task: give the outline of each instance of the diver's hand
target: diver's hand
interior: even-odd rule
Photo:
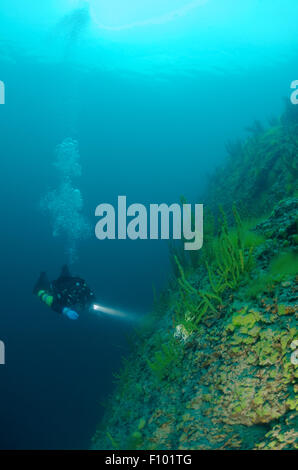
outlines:
[[[78,313],[73,310],[72,310],[67,307],[65,307],[62,312],[65,315],[71,320],[75,320],[78,319],[79,316]]]

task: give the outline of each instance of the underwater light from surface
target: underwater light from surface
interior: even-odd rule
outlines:
[[[209,2],[209,0],[141,0],[108,0],[83,0],[89,3],[90,13],[93,20],[100,29],[115,31],[119,31],[133,28],[167,23],[177,18],[184,16],[193,10]]]

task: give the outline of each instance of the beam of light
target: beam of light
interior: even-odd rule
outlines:
[[[96,303],[91,306],[90,311],[91,313],[99,316],[102,317],[103,315],[111,317],[111,318],[120,319],[133,322],[137,322],[139,319],[136,315],[119,310],[107,307]]]
[[[194,0],[191,2],[180,8],[178,8],[160,16],[154,17],[144,20],[137,21],[130,23],[117,26],[111,26],[103,24],[98,17],[99,16],[94,3],[94,0],[89,0],[90,8],[90,13],[93,20],[99,28],[104,30],[111,31],[120,31],[134,28],[147,26],[164,24],[172,21],[187,14],[191,11],[199,7],[204,5],[210,1],[208,0]]]

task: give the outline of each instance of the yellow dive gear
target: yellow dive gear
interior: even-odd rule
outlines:
[[[53,296],[49,295],[46,291],[42,290],[40,290],[37,295],[41,300],[43,302],[48,306],[51,307],[51,306],[53,302]]]

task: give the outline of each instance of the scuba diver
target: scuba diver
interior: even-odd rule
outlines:
[[[74,320],[78,319],[79,315],[76,310],[80,312],[91,307],[95,299],[94,292],[89,288],[84,280],[78,277],[74,277],[70,273],[68,268],[65,264],[58,279],[51,282],[49,281],[45,272],[41,272],[38,280],[34,287],[33,292],[37,297],[54,311],[68,317],[69,319]]]

